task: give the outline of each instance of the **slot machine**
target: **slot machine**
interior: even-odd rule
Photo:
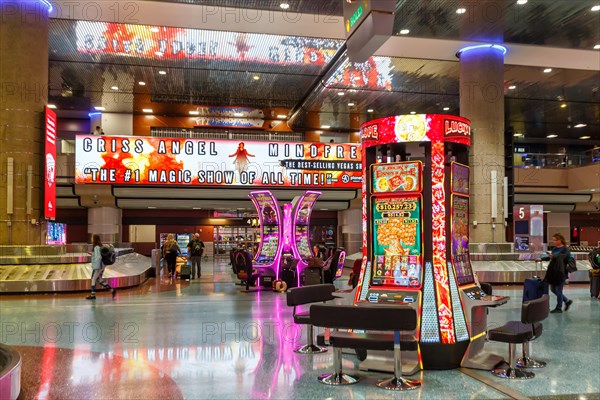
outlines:
[[[468,216],[468,197],[457,192],[455,197],[449,189],[451,163],[460,163],[464,166],[468,165],[468,151],[470,143],[470,120],[456,116],[432,114],[394,116],[370,121],[361,126],[363,174],[362,200],[363,220],[363,261],[354,303],[401,304],[417,309],[418,322],[415,334],[419,341],[417,363],[419,369],[449,369],[459,367],[471,342],[469,319],[464,315],[470,306],[462,304],[464,289],[460,291],[454,264],[469,256],[452,252],[453,235],[461,233],[461,245],[468,249],[468,220],[451,217],[453,204]],[[468,181],[460,180],[461,184],[468,185]]]
[[[270,191],[253,191],[248,195],[256,208],[258,214],[259,224],[259,232],[260,238],[257,250],[252,261],[252,268],[255,269],[258,280],[257,286],[272,287],[272,283],[278,278],[283,246],[282,218],[278,203]]]
[[[300,287],[300,275],[308,263],[309,258],[317,255],[313,254],[310,243],[310,219],[315,203],[322,192],[312,191],[306,191],[304,194],[293,199],[292,203],[291,222],[289,225],[289,232],[291,232],[291,247],[293,255],[298,261],[296,272],[298,283]]]

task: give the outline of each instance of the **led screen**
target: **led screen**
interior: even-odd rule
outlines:
[[[458,284],[461,285],[471,284],[475,282],[473,273],[472,268],[470,262],[468,253],[466,254],[456,255],[452,257],[455,270]]]
[[[47,224],[46,245],[62,245],[67,243],[66,236],[66,224],[53,222],[49,220]]]
[[[387,285],[420,288],[422,275],[421,224],[421,196],[404,196],[406,197],[382,198],[373,198],[373,248],[374,256],[373,285]]]
[[[151,137],[101,136],[79,135],[76,140],[76,183],[144,184],[171,184],[205,186],[316,187],[339,188],[359,188],[362,181],[361,153],[358,144],[300,143],[236,141],[191,139],[174,139]]]

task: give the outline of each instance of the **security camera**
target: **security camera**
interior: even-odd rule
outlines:
[[[93,199],[92,197],[94,205],[97,205],[98,201],[98,197],[97,195],[93,195]]]

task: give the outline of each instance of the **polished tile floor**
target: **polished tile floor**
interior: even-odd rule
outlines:
[[[590,298],[588,285],[569,285],[564,292],[575,301],[572,308],[564,314],[551,314],[544,324],[544,334],[533,346],[534,357],[548,361],[548,368],[535,370],[536,378],[526,381],[506,381],[493,377],[488,371],[423,371],[413,377],[423,380],[422,389],[403,393],[386,392],[372,385],[386,374],[359,372],[363,379],[358,384],[344,387],[328,387],[317,382],[317,376],[330,370],[332,363],[332,352],[311,356],[296,355],[291,349],[304,341],[305,332],[294,326],[283,294],[268,292],[244,294],[234,282],[226,261],[204,263],[201,281],[176,282],[166,279],[151,280],[141,287],[120,291],[114,301],[108,293],[101,294],[95,302],[84,300],[85,294],[0,296],[0,342],[17,347],[23,356],[22,399],[389,399],[496,399],[519,398],[544,399],[600,399],[600,301]],[[521,286],[494,287],[495,293],[511,296],[509,303],[489,311],[488,323],[491,327],[509,319],[518,319],[520,312]],[[359,364],[354,355],[344,355],[344,367],[349,371]],[[487,343],[491,351],[506,355],[508,346],[498,343]],[[344,282],[338,281],[341,289],[347,289]]]

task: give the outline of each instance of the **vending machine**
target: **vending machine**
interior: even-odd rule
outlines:
[[[366,122],[361,128],[363,171],[363,262],[355,299],[355,303],[402,304],[415,308],[418,316],[418,326],[414,333],[419,342],[418,353],[419,369],[449,369],[459,367],[472,338],[463,307],[459,278],[465,285],[467,281],[465,272],[468,264],[468,196],[461,192],[469,181],[461,168],[468,165],[468,151],[470,143],[470,121],[464,118],[450,115],[422,114],[394,116]],[[456,179],[451,178],[454,170]]]

